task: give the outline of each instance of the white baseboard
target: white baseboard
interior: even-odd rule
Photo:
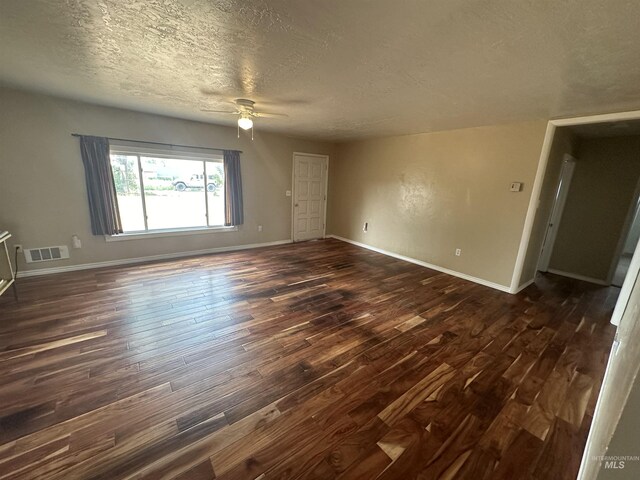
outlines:
[[[553,269],[546,270],[550,273],[574,279],[596,284],[599,285],[607,286],[610,284],[605,281],[598,279],[577,274],[562,271]]]
[[[133,258],[115,260],[91,263],[64,266],[23,271],[18,273],[18,278],[37,276],[91,269],[139,263],[146,263],[161,260],[203,255],[207,254],[242,250],[287,244],[292,243],[292,239],[261,243],[209,248],[209,249],[172,253]]]
[[[526,288],[535,282],[535,278],[533,278],[521,285],[513,292],[511,293],[518,293]]]
[[[326,235],[328,237],[343,241],[366,249],[412,263],[438,271],[479,284],[485,286],[508,293],[512,293],[510,287],[492,282],[476,277],[435,265],[410,257],[402,255],[382,249],[349,239],[335,235]]]

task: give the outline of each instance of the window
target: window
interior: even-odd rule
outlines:
[[[211,153],[162,151],[123,146],[111,145],[110,158],[122,225],[123,233],[141,233],[167,230],[218,227],[224,226],[225,221],[224,192],[224,171],[222,157]]]

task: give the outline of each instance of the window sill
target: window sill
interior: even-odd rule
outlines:
[[[115,235],[105,235],[105,242],[114,242],[132,240],[140,240],[144,239],[195,235],[215,233],[233,232],[238,231],[238,226],[229,227],[221,226],[219,227],[203,227],[191,228],[175,229],[155,230],[147,232],[141,232],[127,233]]]

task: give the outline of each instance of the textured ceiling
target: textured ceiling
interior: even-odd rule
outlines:
[[[0,83],[96,103],[230,125],[231,117],[201,112],[203,108],[224,109],[233,98],[247,97],[257,101],[257,107],[288,114],[288,119],[259,119],[256,128],[335,140],[366,136],[412,133],[523,120],[635,109],[640,108],[640,2],[636,0],[487,0],[405,1],[195,0],[0,0]]]

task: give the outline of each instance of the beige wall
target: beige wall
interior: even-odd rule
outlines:
[[[607,282],[610,270],[633,197],[640,173],[640,136],[607,138],[582,139],[578,142],[577,159],[575,170],[550,262],[549,268],[555,270],[579,275]]]
[[[566,128],[556,128],[548,159],[535,218],[523,266],[520,285],[524,285],[534,278],[543,242],[553,206],[559,180],[564,154],[570,154],[575,156],[576,140],[573,134]]]
[[[508,287],[511,281],[528,205],[546,128],[546,120],[525,123],[356,141],[340,144],[330,164],[329,232],[344,237]],[[515,181],[524,182],[523,192],[515,193],[509,192],[509,184]],[[460,258],[453,255],[456,248],[463,249]],[[361,226],[369,221],[369,231],[364,233]]]
[[[254,142],[245,134],[238,140],[236,128],[225,127],[80,103],[8,89],[0,89],[0,227],[13,233],[12,243],[22,243],[26,248],[56,245],[69,245],[72,234],[79,235],[83,243],[83,249],[70,251],[72,257],[68,260],[26,265],[22,261],[21,269],[46,268],[205,249],[217,247],[277,241],[291,239],[291,202],[284,192],[291,188],[292,155],[294,151],[332,155],[333,144],[298,139],[261,132],[257,122]],[[238,232],[173,237],[106,243],[103,237],[91,235],[83,166],[80,157],[78,139],[71,136],[72,132],[151,141],[242,150],[242,168],[244,192],[245,223]],[[258,223],[264,226],[263,232],[256,231]]]

